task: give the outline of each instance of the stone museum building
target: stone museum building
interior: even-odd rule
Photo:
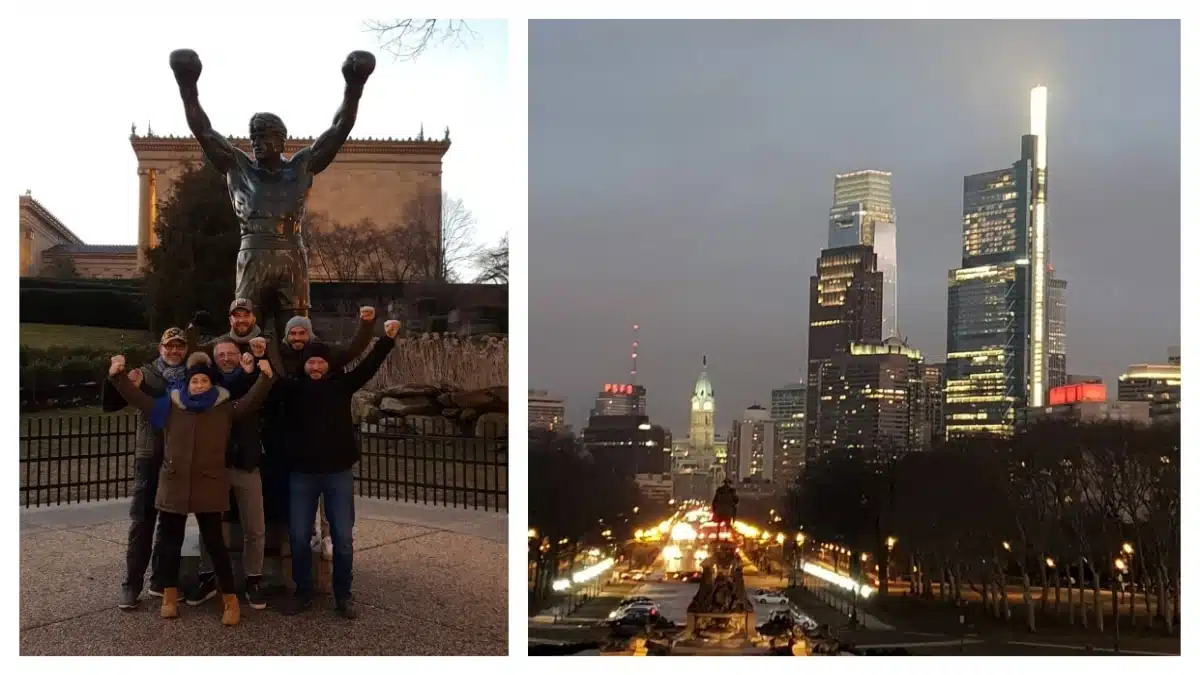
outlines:
[[[192,136],[137,135],[136,129],[129,138],[136,157],[139,198],[136,245],[87,245],[28,192],[20,198],[20,275],[36,276],[51,268],[56,256],[69,258],[79,276],[87,278],[135,278],[145,263],[145,250],[157,245],[154,229],[158,204],[169,196],[173,183],[189,164],[204,162],[200,146]],[[398,222],[408,207],[423,195],[441,195],[442,158],[451,146],[448,130],[442,139],[426,139],[423,133],[415,139],[349,139],[328,169],[315,178],[307,203],[309,214],[348,225],[367,219],[383,224]],[[284,152],[289,155],[312,143],[313,139],[289,139]],[[249,138],[230,138],[235,146],[249,153]],[[311,265],[312,281],[322,281],[319,265]]]

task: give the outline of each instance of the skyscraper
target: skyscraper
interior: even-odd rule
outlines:
[[[962,268],[950,271],[948,299],[946,393],[947,436],[952,437],[981,433],[1012,434],[1018,408],[1044,406],[1050,383],[1065,380],[1066,368],[1065,280],[1056,279],[1048,261],[1046,211],[1047,167],[1046,136],[1047,90],[1039,86],[1032,90],[1030,100],[1030,133],[1022,137],[1021,158],[1010,167],[964,177]]]
[[[818,260],[817,274],[810,278],[810,294],[806,417],[805,424],[806,462],[832,448],[821,422],[829,417],[823,414],[821,392],[824,378],[835,376],[829,369],[832,360],[849,351],[851,343],[880,339],[881,329],[883,275],[876,267],[876,255],[870,246],[859,245],[824,250]]]
[[[551,394],[547,391],[530,389],[528,393],[528,425],[530,429],[539,429],[553,431],[560,431],[566,428],[565,418],[566,411],[565,399]]]
[[[1066,304],[1066,281],[1054,277],[1052,271],[1047,280],[1047,342],[1048,364],[1048,390],[1067,385],[1067,348],[1066,341],[1067,327]]]
[[[772,390],[771,397],[770,417],[774,421],[776,433],[779,438],[779,455],[776,465],[777,481],[786,484],[790,483],[798,477],[804,467],[805,449],[804,435],[805,431],[806,390],[803,383],[790,383],[781,388]]]
[[[897,250],[895,212],[892,203],[891,172],[869,169],[836,175],[834,186],[834,204],[829,213],[829,249],[863,244],[874,248],[877,258],[877,268],[883,275],[882,338],[899,336],[897,306]]]
[[[591,415],[596,416],[613,416],[646,415],[646,390],[644,386],[631,384],[611,383],[606,383],[603,388],[597,395]]]
[[[729,441],[728,477],[735,483],[749,482],[773,482],[777,480],[776,465],[778,442],[777,431],[768,411],[760,405],[755,404],[746,409],[741,420],[735,423]]]
[[[818,447],[824,452],[834,448],[863,451],[866,459],[875,460],[913,450],[924,450],[929,446],[930,432],[925,422],[927,390],[921,353],[896,338],[853,342],[845,352],[835,357],[824,370],[826,374],[819,388],[820,410]]]

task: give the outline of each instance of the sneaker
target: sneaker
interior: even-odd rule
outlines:
[[[138,606],[139,600],[140,590],[133,587],[125,583],[122,588],[118,606],[121,610],[129,611],[134,609]]]
[[[286,616],[292,616],[309,611],[312,607],[312,595],[296,594],[280,608],[280,613]]]
[[[355,619],[358,615],[355,605],[352,599],[348,598],[343,599],[337,599],[335,602],[335,612],[340,616],[347,619]]]
[[[322,540],[321,552],[322,550],[322,558],[327,561],[331,561],[333,556],[333,546],[331,537],[324,537]]]
[[[247,602],[253,609],[260,610],[267,608],[267,601],[262,588],[262,577],[257,575],[247,576],[245,586],[245,594]]]
[[[185,599],[186,603],[190,606],[197,606],[202,604],[215,597],[218,591],[215,573],[210,572],[201,575],[199,582],[186,592]]]

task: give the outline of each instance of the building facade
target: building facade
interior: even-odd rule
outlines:
[[[530,429],[540,429],[548,431],[567,431],[565,398],[554,395],[547,391],[530,389],[528,393],[528,420]]]
[[[778,482],[789,484],[795,481],[803,471],[805,455],[805,421],[806,389],[803,383],[790,383],[771,392],[770,418],[774,421],[775,432],[779,439],[778,452],[775,470]]]
[[[333,163],[315,180],[307,198],[308,214],[323,216],[325,220],[350,225],[370,220],[378,224],[392,224],[414,203],[428,195],[441,195],[442,158],[451,146],[448,134],[443,139],[351,139],[346,141]],[[205,162],[200,146],[193,136],[132,135],[130,142],[137,159],[137,172],[139,183],[138,252],[157,246],[157,237],[154,231],[158,204],[169,196],[175,181],[189,166]],[[312,138],[293,138],[286,142],[284,152],[290,155],[313,143]],[[331,281],[322,272],[324,266],[310,259],[310,271],[314,281]],[[229,141],[244,152],[250,153],[249,138],[232,137]],[[138,260],[139,269],[145,266],[145,254],[141,253]]]
[[[878,457],[929,448],[931,431],[926,423],[926,387],[921,353],[896,338],[884,340],[852,343],[846,351],[832,360],[818,392],[822,401],[819,446],[824,449],[858,450],[868,457]]]
[[[1179,422],[1181,413],[1181,365],[1161,365],[1139,364],[1130,366],[1118,379],[1118,400],[1125,402],[1146,402],[1149,406],[1149,415],[1152,422]]]
[[[670,472],[671,460],[670,454],[671,442],[670,434],[662,427],[651,424],[648,417],[639,415],[621,416],[611,415],[607,416],[592,416],[581,434],[581,444],[584,450],[592,455],[598,462],[624,476],[631,478],[639,474],[661,474]]]
[[[1047,88],[1035,87],[1030,96],[1030,133],[1022,137],[1020,160],[1007,168],[964,177],[962,268],[950,271],[947,315],[946,426],[948,438],[979,434],[1012,435],[1021,407],[1044,407],[1049,388],[1066,383],[1066,280],[1056,279],[1049,261],[1047,226],[1047,143],[1046,138]]]
[[[735,483],[753,482],[772,483],[777,481],[776,464],[778,455],[779,439],[775,425],[768,410],[760,405],[755,404],[746,409],[741,419],[734,423],[732,432],[729,439],[728,478]]]
[[[617,415],[621,416],[646,414],[646,388],[640,385],[606,383],[603,388],[597,395],[591,414],[599,416]]]
[[[870,246],[859,245],[823,250],[818,261],[816,274],[810,278],[809,325],[805,425],[806,463],[836,448],[834,428],[827,428],[833,418],[820,391],[834,383],[826,381],[837,376],[829,369],[834,359],[848,352],[851,343],[879,340],[882,332],[882,296],[883,276],[876,266],[876,254]]]
[[[930,447],[946,440],[946,435],[944,409],[945,397],[944,363],[925,364],[922,368],[922,377],[924,384],[924,403],[923,422],[928,429],[930,440]]]
[[[871,246],[876,254],[876,268],[882,275],[882,338],[898,336],[897,245],[896,218],[892,202],[891,173],[877,170],[864,170],[835,175],[834,205],[830,208],[828,249],[859,245]]]

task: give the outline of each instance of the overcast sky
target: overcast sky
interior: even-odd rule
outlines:
[[[138,186],[136,160],[128,139],[132,123],[144,134],[148,124],[157,135],[190,135],[167,56],[175,48],[195,49],[204,65],[199,84],[201,104],[220,133],[246,137],[251,114],[264,110],[280,114],[292,136],[315,137],[330,127],[345,86],[340,67],[348,52],[361,48],[377,55],[377,67],[365,89],[352,137],[416,137],[423,122],[426,135],[441,138],[449,125],[453,145],[444,158],[443,190],[461,199],[478,220],[477,237],[481,243],[493,243],[514,226],[504,205],[510,191],[494,177],[505,172],[512,152],[508,119],[494,112],[507,107],[507,26],[505,21],[476,21],[469,24],[478,36],[468,44],[443,43],[412,62],[398,62],[381,50],[378,35],[364,31],[364,19],[392,19],[388,16],[309,16],[299,12],[277,13],[270,17],[232,16],[220,10],[192,12],[187,20],[150,8],[133,16],[25,16],[5,49],[14,56],[37,54],[12,70],[11,91],[22,92],[22,104],[7,109],[8,124],[21,131],[5,139],[16,160],[8,195],[23,194],[26,190],[87,243],[136,244]],[[270,30],[270,52],[260,49],[255,31]]]
[[[869,168],[891,171],[898,226],[899,323],[903,334],[933,362],[945,359],[947,271],[960,265],[962,176],[1008,166],[1020,157],[1020,136],[1029,130],[1029,90],[1040,83],[1049,86],[1048,156],[1051,263],[1068,283],[1068,372],[1103,375],[1115,396],[1116,376],[1132,362],[1165,362],[1167,348],[1180,342],[1180,34],[1178,22],[1090,21],[978,21],[612,22],[530,22],[530,200],[530,386],[568,396],[568,421],[580,428],[600,384],[627,378],[631,324],[642,324],[638,382],[648,387],[650,416],[685,437],[688,401],[703,355],[708,355],[721,433],[756,400],[767,405],[771,388],[802,378],[807,351],[808,281],[826,239],[834,173]]]

